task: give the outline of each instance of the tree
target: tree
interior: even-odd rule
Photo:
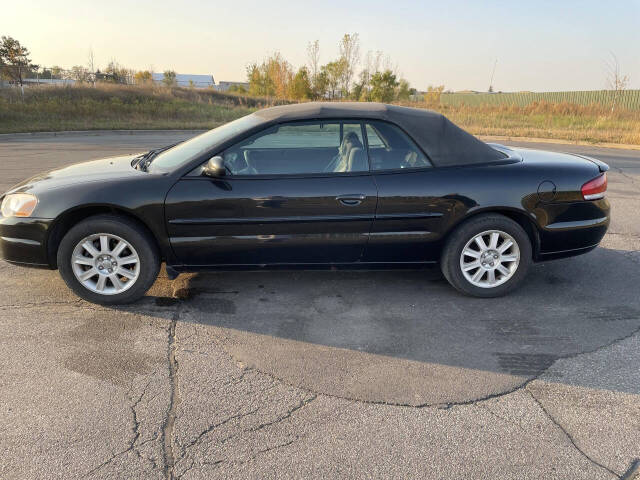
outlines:
[[[275,89],[275,97],[282,99],[288,98],[289,86],[293,76],[291,65],[283,58],[279,52],[276,52],[273,56],[269,58],[266,64],[266,73]]]
[[[113,59],[112,59],[107,66],[104,73],[106,74],[106,80],[115,83],[128,83],[128,77],[130,77],[130,70],[123,66]]]
[[[411,89],[408,81],[402,78],[399,82],[396,97],[398,101],[409,101],[411,96]]]
[[[612,52],[610,52],[610,58],[606,65],[607,73],[607,82],[609,89],[613,91],[611,112],[613,112],[623,91],[627,88],[629,81],[629,76],[622,74],[617,56]]]
[[[353,34],[345,34],[342,38],[339,45],[340,56],[340,60],[344,62],[344,70],[342,71],[341,82],[341,86],[344,96],[348,96],[350,92],[351,84],[356,69],[360,59],[360,54],[359,35],[355,33]]]
[[[236,84],[234,84],[229,87],[228,92],[242,95],[246,95],[247,94],[247,90],[244,85]]]
[[[298,71],[291,81],[290,87],[289,98],[297,100],[302,100],[311,98],[312,94],[312,90],[310,76],[307,68],[303,66]]]
[[[249,85],[249,94],[253,96],[263,96],[268,97],[273,96],[274,90],[269,84],[269,80],[264,72],[262,71],[261,66],[256,63],[252,63],[247,68],[247,78]]]
[[[0,40],[0,64],[3,75],[22,87],[24,78],[30,72],[39,68],[37,65],[31,63],[30,54],[29,50],[25,47],[21,45],[19,41],[7,36],[2,36]]]
[[[378,83],[384,71],[389,70],[396,78],[398,78],[389,56],[380,51],[368,51],[364,60],[364,66],[359,75],[359,81],[354,83],[350,97],[359,101],[370,101],[374,100],[372,93],[372,77],[376,74],[380,74],[377,78]],[[397,92],[404,98],[407,93],[403,91]],[[378,89],[376,96],[380,93]]]
[[[62,79],[63,77],[63,69],[59,66],[55,66],[51,67],[51,78],[58,79]]]
[[[150,84],[152,81],[152,75],[150,71],[149,70],[145,70],[143,71],[139,71],[135,73],[134,78],[135,83],[141,85],[146,84]]]
[[[290,89],[290,85],[293,79],[293,73],[291,65],[283,58],[278,51],[269,57],[260,64],[255,63],[251,64],[247,67],[247,75],[249,83],[249,94],[255,96],[274,97],[282,99],[289,98]]]
[[[318,77],[320,73],[320,49],[319,40],[314,40],[316,41],[308,43],[307,52],[312,93],[312,98],[317,99],[323,97],[325,92],[319,88]]]
[[[382,53],[378,51],[374,61],[374,55],[372,51],[368,51],[365,56],[364,66],[359,75],[360,81],[355,84],[354,88],[354,92],[352,92],[352,98],[359,101],[370,101],[370,79],[372,74],[378,71],[379,59]]]
[[[360,74],[360,82],[354,82],[350,95],[350,99],[351,98],[356,101],[368,101],[368,72],[364,69]]]
[[[399,84],[396,78],[396,75],[390,70],[388,69],[383,72],[376,72],[371,77],[371,99],[378,102],[389,103],[394,99],[396,86],[397,88]]]
[[[89,71],[85,66],[77,65],[72,67],[68,74],[68,78],[69,78],[81,83],[90,81],[90,75]]]
[[[428,86],[427,91],[424,96],[424,100],[427,104],[435,107],[440,104],[440,100],[442,92],[444,91],[445,87],[444,85],[433,87],[435,86]]]
[[[328,86],[329,84],[327,72],[321,69],[317,75],[313,84],[313,94],[315,99],[325,99],[327,96]]]
[[[345,71],[347,67],[344,57],[337,60],[329,63],[321,67],[321,73],[325,76],[324,80],[326,83],[326,95],[331,99],[335,99],[339,97],[341,85],[345,75]]]
[[[95,73],[95,68],[94,53],[92,48],[90,48],[88,54],[87,62],[87,66],[89,74],[89,79],[93,84],[95,87],[95,80],[96,82]]]
[[[177,85],[176,75],[175,71],[171,70],[165,70],[163,74],[163,81],[162,79],[163,84],[169,87],[173,87]]]

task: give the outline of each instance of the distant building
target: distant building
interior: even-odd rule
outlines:
[[[76,83],[76,81],[72,79],[58,79],[36,78],[27,78],[23,79],[24,86],[33,85],[62,85],[60,86],[72,85]]]
[[[247,82],[224,81],[223,81],[220,81],[215,87],[216,90],[222,92],[226,92],[233,86],[240,86],[244,88],[247,92],[249,89],[249,83]]]
[[[176,74],[176,82],[178,86],[183,87],[207,88],[211,87],[215,87],[215,82],[213,76],[209,75],[180,74],[179,74]],[[152,78],[155,83],[162,84],[164,79],[164,73],[152,73]]]

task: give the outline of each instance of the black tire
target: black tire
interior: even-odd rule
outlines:
[[[471,218],[456,228],[454,232],[450,235],[444,248],[441,259],[441,268],[444,275],[451,285],[464,294],[472,296],[486,298],[502,296],[518,288],[524,279],[532,262],[532,251],[531,240],[523,228],[516,222],[502,215],[496,214],[483,214]],[[520,257],[517,267],[511,277],[502,284],[489,288],[485,288],[474,285],[464,276],[460,262],[462,251],[467,243],[479,234],[491,230],[498,230],[506,233],[514,239],[520,252]]]
[[[131,303],[141,298],[153,284],[157,278],[160,266],[160,258],[156,244],[146,229],[135,221],[122,216],[104,214],[90,217],[82,221],[70,229],[62,239],[57,252],[57,263],[60,274],[68,286],[80,297],[90,302],[104,305],[123,304]],[[89,236],[100,233],[115,235],[129,243],[138,252],[139,264],[139,273],[137,278],[130,288],[122,292],[109,295],[94,292],[84,286],[76,277],[71,264],[71,260],[74,250],[80,241]]]

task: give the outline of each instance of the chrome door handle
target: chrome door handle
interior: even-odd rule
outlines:
[[[340,195],[336,197],[336,200],[346,206],[356,206],[362,203],[367,197],[363,194],[346,194],[344,195]]]

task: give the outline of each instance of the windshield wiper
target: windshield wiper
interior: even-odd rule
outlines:
[[[176,143],[160,148],[151,150],[137,157],[133,160],[132,165],[135,169],[142,171],[147,172],[149,166],[153,160],[158,154],[175,146],[183,142],[176,142]]]

